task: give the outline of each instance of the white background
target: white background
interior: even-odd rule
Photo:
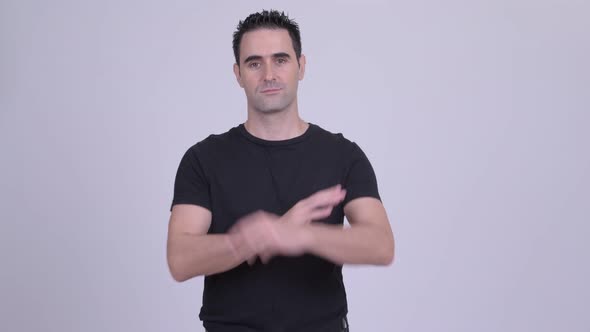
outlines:
[[[220,133],[246,120],[245,97],[233,78],[231,40],[237,21],[262,8],[283,9],[300,24],[308,63],[306,79],[300,84],[300,112],[305,119],[357,142],[368,155],[377,173],[380,189],[397,240],[396,262],[389,268],[345,267],[352,332],[384,331],[590,331],[590,155],[590,1],[511,0],[274,2],[218,1],[33,1],[1,0],[0,5],[0,222],[0,331],[203,331],[197,316],[201,303],[202,277],[180,284],[171,279],[165,262],[165,243],[174,176],[181,157],[188,147],[212,133]]]

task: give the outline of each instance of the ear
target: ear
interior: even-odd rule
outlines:
[[[298,74],[300,82],[302,80],[303,80],[305,72],[306,60],[306,58],[304,54],[301,54],[300,58],[299,59],[299,72]]]
[[[233,65],[233,70],[237,81],[241,88],[242,87],[243,89],[243,86],[240,71],[240,67],[236,64]]]

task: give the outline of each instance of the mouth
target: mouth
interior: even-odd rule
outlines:
[[[261,91],[261,93],[266,94],[273,94],[277,93],[282,89],[280,88],[273,88],[271,89],[266,89]]]

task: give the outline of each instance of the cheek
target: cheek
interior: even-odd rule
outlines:
[[[291,80],[294,81],[298,81],[300,78],[300,73],[298,69],[299,68],[296,68],[289,72],[289,77],[291,77]]]
[[[246,78],[244,77],[243,76],[242,82],[244,89],[248,92],[252,92],[256,90],[257,82],[256,80],[251,77]]]

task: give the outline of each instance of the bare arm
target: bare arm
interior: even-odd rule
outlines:
[[[310,253],[324,258],[338,264],[361,264],[388,265],[392,263],[394,254],[394,241],[392,231],[384,208],[381,202],[374,198],[365,197],[353,200],[344,207],[345,214],[351,225],[350,229],[340,226],[309,222],[309,218],[300,218],[306,215],[305,210],[306,204],[296,204],[287,214],[280,218],[283,222],[265,222],[258,218],[249,223],[237,224],[237,233],[243,233],[245,238],[256,238],[256,241],[247,241],[256,244],[255,252],[261,259],[264,264],[273,257],[278,255],[291,256],[298,256],[304,253]]]
[[[343,209],[351,225],[349,228],[318,223],[311,223],[303,227],[306,251],[325,258],[337,264],[361,264],[388,265],[392,263],[394,256],[394,237],[385,210],[381,202],[374,198],[365,197],[350,201]]]
[[[207,235],[212,219],[210,211],[200,206],[188,204],[178,204],[173,207],[169,224],[167,250],[167,258],[170,271],[175,280],[184,281],[200,275],[208,275],[227,271],[246,261],[252,264],[259,255],[264,263],[277,254],[292,256],[302,255],[308,243],[310,251],[335,261],[339,261],[339,256],[332,257],[337,249],[326,248],[319,242],[332,239],[345,247],[349,247],[347,256],[358,250],[355,246],[362,246],[361,241],[370,241],[381,228],[359,227],[352,236],[341,236],[342,228],[338,229],[320,228],[310,224],[311,220],[321,219],[328,216],[336,205],[344,199],[346,193],[339,185],[320,191],[301,201],[277,222],[278,216],[259,211],[240,218],[228,234]],[[372,246],[367,250],[361,250],[359,264],[369,259],[364,256],[375,254]],[[373,218],[376,214],[369,216],[367,223],[384,221],[377,218]],[[360,208],[361,214],[368,212],[367,208]],[[343,243],[341,238],[350,239]],[[346,258],[345,262],[349,263],[350,258]],[[384,222],[389,226],[385,216]]]
[[[173,207],[169,223],[167,246],[167,261],[172,277],[179,282],[190,279],[196,276],[213,274],[230,270],[245,261],[244,255],[238,255],[239,252],[244,254],[245,249],[241,249],[243,243],[237,238],[231,241],[229,234],[209,235],[207,233],[211,223],[211,211],[199,206],[188,204],[178,204]]]

